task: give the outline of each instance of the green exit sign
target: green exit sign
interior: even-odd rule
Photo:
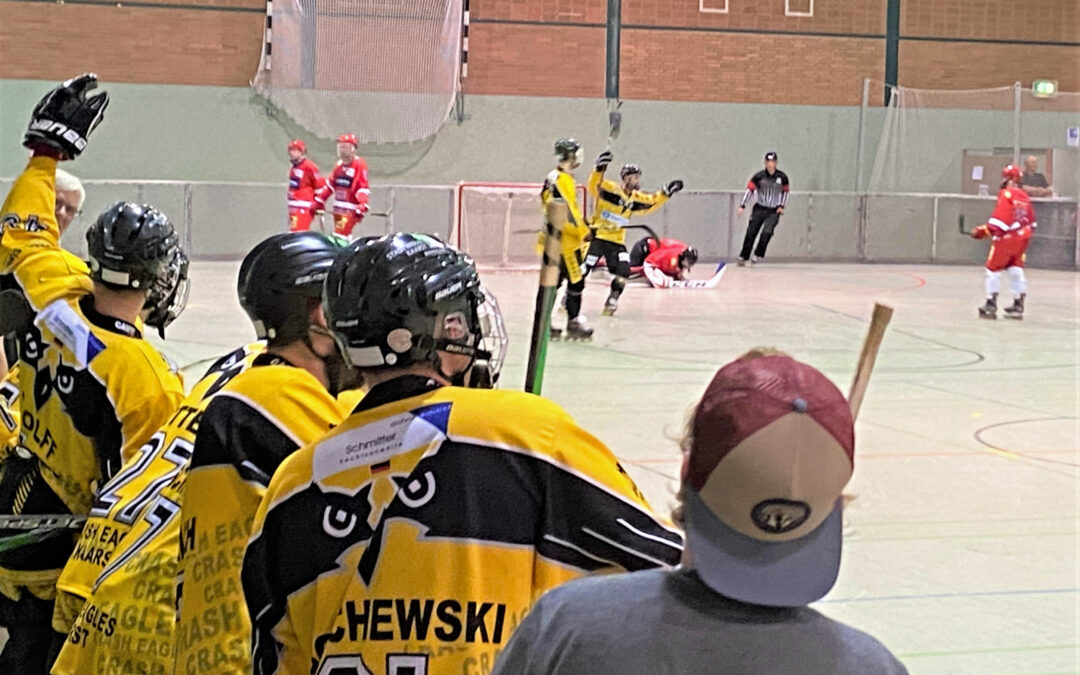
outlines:
[[[1047,98],[1056,95],[1058,83],[1054,80],[1042,79],[1035,79],[1032,84],[1032,94],[1037,97]]]

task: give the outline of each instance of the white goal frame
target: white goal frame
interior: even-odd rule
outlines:
[[[464,193],[470,189],[503,190],[508,193],[533,193],[539,198],[543,183],[462,181],[455,185],[452,210],[453,220],[450,234],[451,244],[468,253],[468,233],[463,231],[465,216],[465,206]],[[512,236],[520,233],[514,231],[516,225],[511,221],[509,208],[502,223],[502,263],[495,266],[505,268],[512,268],[516,266],[509,263],[510,253],[509,247]],[[579,183],[577,187],[579,205],[585,218],[589,215],[589,201],[586,185]],[[538,207],[535,220],[528,225],[535,225],[535,229],[538,234],[543,226],[543,215]],[[539,269],[540,257],[538,253],[535,263],[527,266],[515,265],[524,269]],[[477,260],[478,264],[487,266],[490,264]],[[517,226],[522,227],[520,221]]]

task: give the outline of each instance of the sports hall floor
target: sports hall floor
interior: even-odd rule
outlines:
[[[896,308],[857,425],[856,472],[848,491],[857,498],[848,507],[845,557],[839,583],[818,608],[879,637],[916,673],[1080,674],[1080,273],[1031,270],[1028,315],[1024,322],[977,320],[984,273],[977,267],[767,264],[750,269],[730,268],[717,289],[669,291],[630,287],[615,318],[598,317],[607,290],[599,280],[590,283],[584,308],[597,332],[593,342],[552,344],[544,390],[614,450],[658,510],[672,506],[679,464],[676,442],[688,410],[718,367],[754,345],[774,345],[826,372],[846,393],[874,300]],[[236,263],[196,263],[189,309],[170,331],[167,348],[194,380],[209,359],[253,337],[235,298]],[[536,273],[482,273],[502,304],[512,342],[501,385],[517,389],[522,386],[536,282]]]

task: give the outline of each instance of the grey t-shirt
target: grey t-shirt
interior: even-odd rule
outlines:
[[[1030,173],[1025,171],[1022,175],[1021,184],[1026,187],[1035,187],[1046,188],[1050,186],[1044,174],[1036,172]]]
[[[904,675],[908,671],[879,641],[867,634],[830,619],[810,608],[771,608],[742,604],[714,593],[690,570],[654,570],[613,576],[582,579],[554,589],[542,597],[516,631],[496,661],[493,675],[625,675],[644,674],[775,675],[780,673],[807,675]]]

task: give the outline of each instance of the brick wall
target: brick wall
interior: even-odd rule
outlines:
[[[785,0],[727,0],[727,13],[700,12],[701,0],[622,0],[622,16],[624,24],[654,26],[658,25],[703,28],[721,28],[766,31],[804,31],[855,34],[880,34],[884,32],[886,0],[815,0],[813,17],[785,16]],[[704,0],[704,8],[722,8],[725,0]],[[808,0],[799,3],[792,0],[792,10],[809,7]]]
[[[664,33],[659,40],[655,30],[625,30],[622,37],[621,94],[624,98],[637,99],[838,105],[855,105],[860,103],[864,76],[883,80],[884,44],[882,40],[793,36],[779,38],[770,35],[679,32]],[[784,68],[770,66],[781,52]]]
[[[884,77],[883,35],[886,0],[815,0],[814,17],[785,17],[783,0],[755,1],[729,0],[728,14],[699,12],[699,0],[623,0],[620,84],[622,97],[663,100],[734,101],[798,104],[853,104],[859,102],[863,77]],[[473,0],[471,5],[470,66],[467,93],[600,97],[604,95],[606,0]],[[760,63],[778,53],[785,67],[765,72]],[[722,6],[723,0],[705,0],[707,8]],[[570,87],[559,74],[568,70],[572,73]]]
[[[1019,81],[1027,88],[1035,77],[1059,80],[1060,91],[1080,92],[1080,47],[1069,47],[961,42],[945,43],[904,40],[900,44],[898,80],[902,86],[932,89],[964,89],[1005,86]]]
[[[470,0],[470,14],[475,19],[549,22],[602,24],[606,21],[607,7],[607,0]]]
[[[605,30],[600,27],[580,27],[560,25],[503,25],[482,23],[471,25],[470,32],[469,73],[465,91],[474,94],[498,94],[595,98],[604,96],[605,61]]]
[[[815,0],[813,17],[784,16],[785,0],[623,0],[621,96],[659,100],[731,101],[841,105],[858,103],[862,78],[883,79],[887,0]],[[255,72],[261,50],[264,0],[142,0],[162,7],[135,7],[0,0],[0,78],[58,79],[80,71],[95,70],[107,81],[246,86]],[[968,88],[1005,85],[1038,77],[1058,79],[1063,90],[1080,91],[1080,8],[1079,0],[902,0],[899,82],[907,87]],[[472,0],[468,93],[543,96],[603,97],[607,0]],[[27,47],[27,34],[52,36],[47,58],[37,49]],[[783,68],[765,69],[762,65],[775,54],[782,54]],[[699,12],[702,2],[707,9],[727,6],[727,13]],[[790,0],[793,8],[807,8],[810,0]]]
[[[9,2],[0,0],[0,78],[58,80],[84,71],[95,71],[105,81],[246,86],[255,73],[258,65],[265,22],[264,0],[186,0],[187,4],[222,5],[235,11],[48,3]],[[171,3],[158,0],[163,7]]]
[[[901,0],[901,35],[906,36],[932,36],[958,39],[969,38],[1013,41],[1022,40],[1052,42],[1080,42],[1080,3],[1075,0],[1032,0],[1024,2],[1016,0]]]

